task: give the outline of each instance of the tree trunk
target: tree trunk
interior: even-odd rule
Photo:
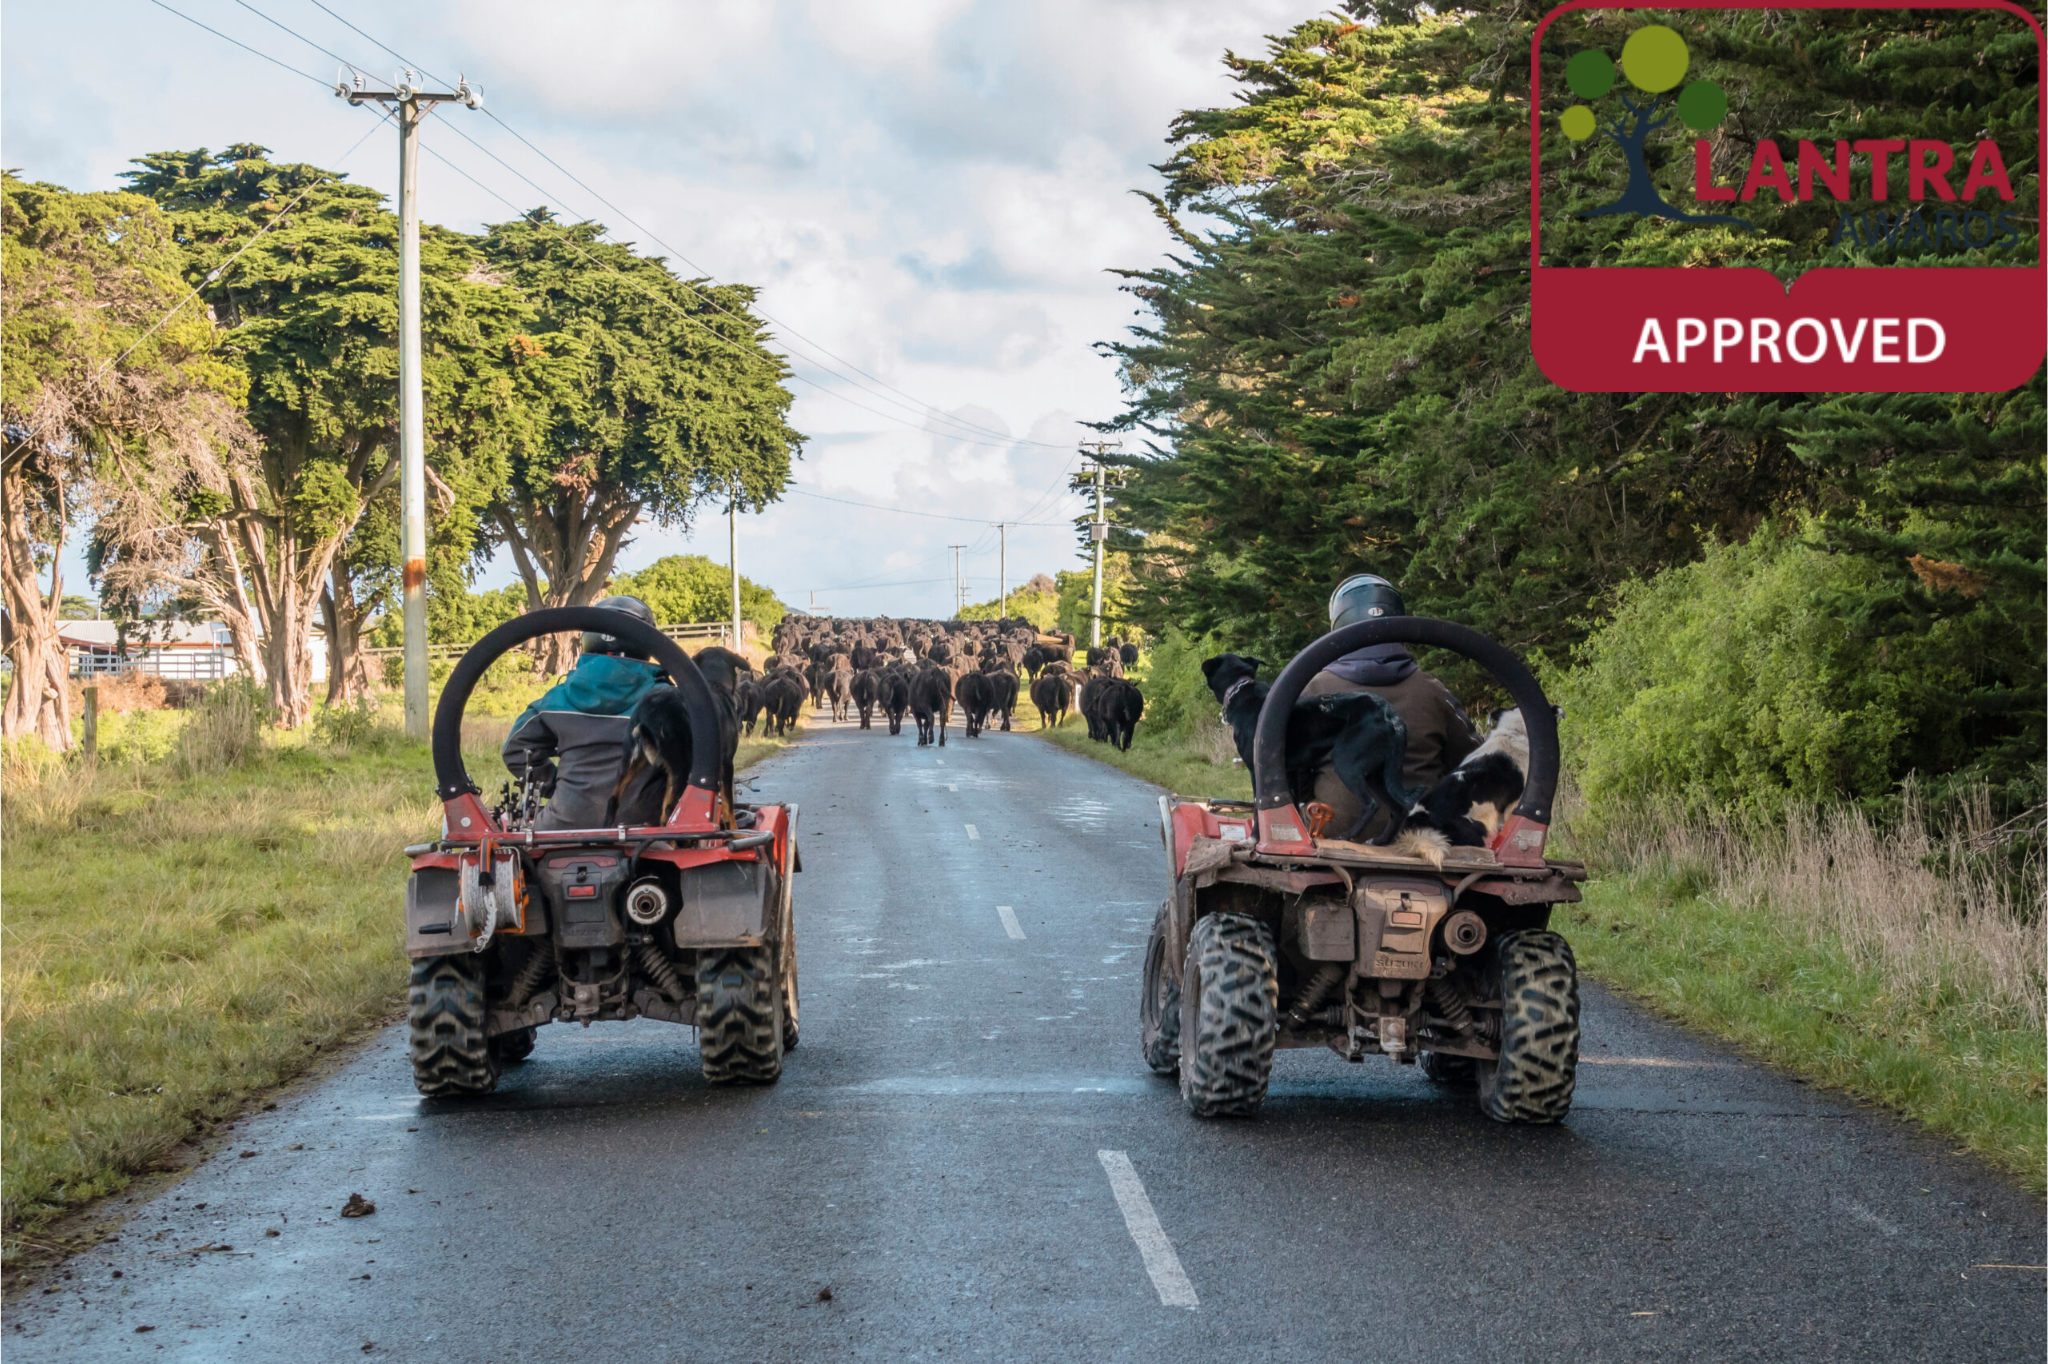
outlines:
[[[501,502],[494,513],[501,534],[512,550],[526,588],[530,608],[589,605],[603,595],[617,557],[644,504],[627,496],[615,483],[599,482],[586,489],[564,488],[550,503],[540,504],[520,493],[512,506]],[[536,640],[536,669],[550,676],[566,672],[574,660],[579,636],[561,633]]]
[[[330,587],[322,593],[321,607],[328,639],[329,674],[326,704],[332,706],[352,703],[370,692],[369,672],[365,656],[363,626],[371,608],[356,598],[351,574],[338,557],[330,574]]]
[[[20,463],[13,463],[0,481],[0,502],[4,502],[5,544],[0,556],[0,576],[4,576],[5,650],[13,665],[13,676],[0,716],[0,736],[12,738],[33,734],[54,751],[70,749],[67,652],[58,636],[61,595],[62,509],[51,565],[51,586],[46,598],[41,589],[25,502],[30,493]]]

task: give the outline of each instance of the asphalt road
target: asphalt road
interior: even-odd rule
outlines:
[[[1176,1361],[2041,1360],[2043,1275],[1981,1266],[2044,1264],[2042,1204],[1900,1124],[1752,1068],[1588,988],[1579,1102],[1560,1128],[1510,1129],[1380,1057],[1352,1067],[1328,1052],[1283,1051],[1262,1117],[1204,1124],[1141,1064],[1136,1041],[1136,971],[1164,879],[1154,789],[1019,733],[919,750],[913,740],[819,723],[808,740],[753,770],[761,798],[799,800],[806,871],[797,884],[804,1040],[775,1088],[713,1091],[702,1082],[690,1031],[654,1022],[543,1028],[536,1054],[480,1103],[421,1102],[413,1093],[400,1030],[388,1030],[335,1077],[241,1123],[230,1146],[69,1268],[73,1277],[10,1308],[3,1343],[10,1363],[51,1360],[834,1360]],[[374,1217],[337,1216],[352,1191],[376,1202]]]

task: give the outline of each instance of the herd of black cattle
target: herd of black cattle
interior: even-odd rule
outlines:
[[[782,735],[796,722],[806,698],[841,722],[858,716],[859,728],[868,729],[879,709],[891,735],[900,735],[906,713],[915,722],[919,745],[944,744],[956,705],[970,739],[992,723],[1007,732],[1020,697],[1019,669],[1029,678],[1028,695],[1045,727],[1059,724],[1070,710],[1081,713],[1091,738],[1128,750],[1143,709],[1142,693],[1123,673],[1139,651],[1113,637],[1099,648],[1084,648],[1079,666],[1072,635],[1040,633],[1030,622],[1012,618],[978,622],[880,618],[866,619],[790,617],[774,627],[774,651],[759,674],[742,674],[734,696],[741,726],[750,735],[759,722],[766,733]]]

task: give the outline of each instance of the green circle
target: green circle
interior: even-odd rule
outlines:
[[[1567,63],[1565,69],[1566,82],[1572,93],[1581,99],[1594,100],[1604,96],[1612,86],[1616,77],[1616,70],[1613,62],[1605,52],[1595,49],[1579,51]]]
[[[1565,135],[1573,141],[1583,141],[1595,131],[1596,121],[1593,113],[1586,105],[1575,105],[1565,109],[1560,118],[1560,126]]]
[[[1622,71],[1633,85],[1648,93],[1661,93],[1676,87],[1685,76],[1689,63],[1689,54],[1684,40],[1674,29],[1661,25],[1647,25],[1634,31],[1624,43],[1621,60]]]
[[[1723,90],[1712,81],[1695,81],[1686,85],[1679,95],[1676,106],[1679,117],[1686,127],[1695,131],[1706,131],[1718,125],[1727,115],[1727,99]]]

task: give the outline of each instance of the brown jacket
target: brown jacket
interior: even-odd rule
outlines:
[[[1400,681],[1383,687],[1355,684],[1327,671],[1318,673],[1303,690],[1303,698],[1335,693],[1372,692],[1385,700],[1405,722],[1408,738],[1402,778],[1417,798],[1469,755],[1481,741],[1448,689],[1431,674],[1418,669]],[[1314,798],[1331,806],[1336,815],[1328,832],[1333,836],[1342,835],[1358,818],[1363,806],[1327,765],[1317,772]],[[1369,837],[1383,828],[1384,812],[1380,812],[1366,825],[1359,838]]]

